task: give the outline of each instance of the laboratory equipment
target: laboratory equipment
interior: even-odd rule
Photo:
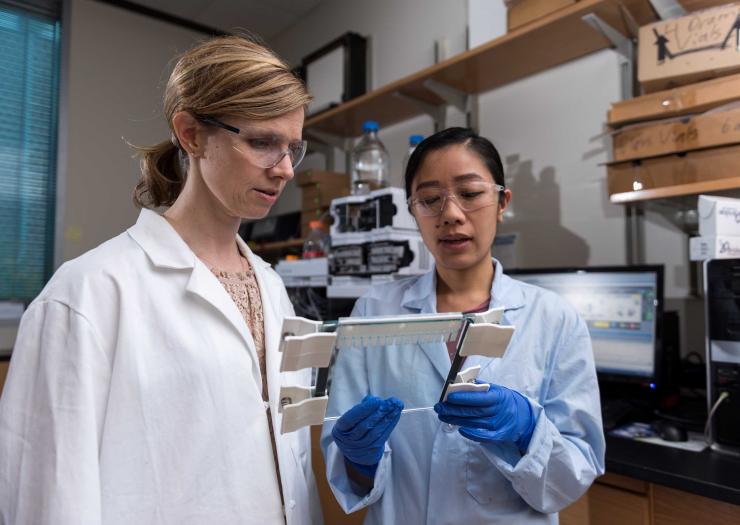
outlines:
[[[708,428],[708,436],[714,450],[725,453],[740,455],[740,373],[740,259],[724,259],[722,260],[709,260],[704,263],[705,309],[707,333],[706,341],[707,391],[709,415]]]

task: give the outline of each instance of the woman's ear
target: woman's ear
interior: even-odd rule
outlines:
[[[190,157],[196,158],[202,155],[201,126],[197,119],[191,113],[184,111],[176,112],[172,119],[172,126],[176,137],[181,149],[187,152]]]
[[[509,204],[512,197],[512,193],[510,189],[506,188],[502,192],[499,197],[499,204],[497,212],[497,223],[503,223],[503,219],[504,213],[508,207]]]

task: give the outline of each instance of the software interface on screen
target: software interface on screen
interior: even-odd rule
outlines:
[[[591,336],[596,367],[598,372],[650,377],[654,372],[655,319],[657,304],[657,274],[653,272],[576,272],[558,273],[518,274],[513,278],[554,291],[570,302],[577,310],[587,324]]]

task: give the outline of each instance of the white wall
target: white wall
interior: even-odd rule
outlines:
[[[145,146],[169,137],[162,115],[163,89],[170,71],[172,58],[205,36],[193,31],[91,0],[72,0],[69,24],[63,30],[69,41],[66,94],[66,127],[62,121],[59,129],[60,143],[67,145],[60,158],[59,174],[62,180],[61,224],[62,242],[57,248],[59,262],[75,257],[123,231],[135,222],[138,213],[130,197],[139,173],[138,163],[125,141]]]
[[[505,159],[507,179],[514,192],[513,206],[501,231],[518,233],[517,266],[530,267],[624,264],[626,260],[625,220],[623,207],[609,204],[606,188],[606,142],[589,140],[603,132],[609,104],[620,99],[619,72],[616,53],[606,50],[481,95],[479,100],[481,132],[495,143]],[[464,49],[467,1],[461,0],[426,1],[422,0],[359,2],[327,0],[295,26],[278,35],[270,42],[278,52],[293,63],[349,29],[370,38],[374,89],[433,64],[434,40],[445,39],[454,53]],[[648,213],[646,223],[646,263],[666,263],[666,296],[683,298],[689,292],[686,237],[658,214]],[[419,117],[381,131],[380,136],[392,155],[391,180],[394,185],[402,185],[401,166],[408,135],[412,133],[430,134],[434,128],[430,118]],[[300,209],[299,197],[289,191],[277,213]],[[465,121],[454,111],[450,111],[449,125],[462,125]],[[320,159],[308,159],[308,165],[321,163]]]

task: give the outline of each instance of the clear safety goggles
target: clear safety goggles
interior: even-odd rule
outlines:
[[[486,207],[496,205],[500,192],[504,191],[504,186],[483,181],[469,181],[455,186],[450,190],[439,187],[431,187],[418,190],[407,202],[408,206],[416,213],[423,216],[432,217],[440,215],[444,210],[447,200],[453,200],[460,209],[466,212],[471,212]]]
[[[272,132],[255,127],[241,129],[225,123],[213,117],[197,116],[198,120],[206,124],[223,129],[237,135],[242,139],[236,149],[246,155],[252,163],[259,167],[267,169],[275,168],[287,155],[293,168],[297,167],[304,158],[307,148],[307,141],[303,140],[287,143],[283,139]]]

